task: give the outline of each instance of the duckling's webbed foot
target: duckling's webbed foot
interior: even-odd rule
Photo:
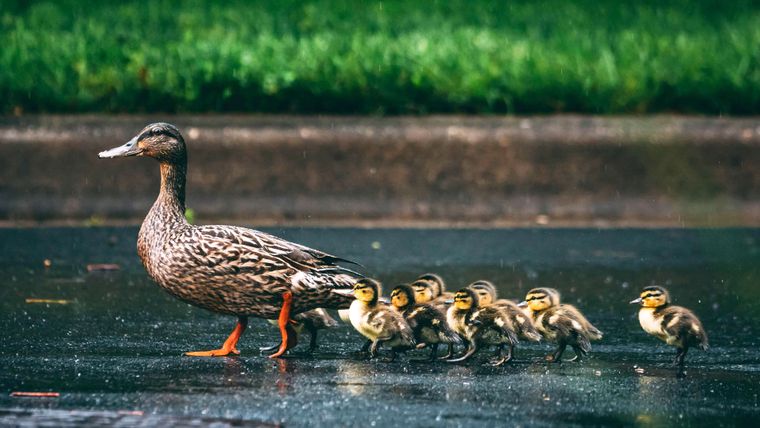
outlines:
[[[447,359],[446,362],[453,363],[465,361],[471,357],[475,354],[477,350],[477,346],[474,343],[470,345],[470,346],[465,354],[457,358],[451,359]]]
[[[410,359],[411,362],[418,363],[428,363],[433,362],[437,360],[437,351],[439,344],[438,345],[437,343],[430,346],[431,350],[430,354],[427,358],[417,359]]]
[[[239,350],[237,350],[236,345],[240,337],[241,337],[247,326],[248,321],[247,317],[239,317],[238,322],[233,330],[220,349],[208,351],[185,352],[185,356],[227,356],[231,354],[235,355],[239,355]]]
[[[450,343],[448,346],[447,354],[438,358],[440,360],[447,360],[451,358],[454,354],[454,345]]]
[[[503,345],[497,345],[494,354],[494,358],[493,358],[488,362],[492,366],[499,366],[503,364],[506,360],[507,356],[502,356],[503,349]]]
[[[586,353],[583,349],[578,346],[572,346],[575,356],[567,361],[574,362],[581,362],[586,354]]]
[[[260,352],[266,353],[273,352],[278,349],[281,345],[281,343],[277,343],[277,344],[270,346],[264,346],[259,348]]]
[[[383,362],[389,363],[394,361],[397,355],[396,351],[392,349],[391,349],[388,356],[382,359],[382,363]]]
[[[376,340],[371,342],[371,344],[369,348],[369,352],[370,358],[374,358],[377,357],[378,353],[378,349],[381,342],[378,340]]]
[[[683,369],[685,357],[688,350],[689,349],[685,347],[683,348],[677,348],[677,352],[673,362],[673,365]]]
[[[567,345],[564,343],[560,343],[556,351],[552,354],[546,356],[545,359],[548,362],[554,362],[560,365],[562,361],[561,358],[565,350]]]
[[[310,333],[310,339],[309,346],[307,350],[307,353],[311,354],[312,353],[318,348],[317,338],[318,332],[318,330],[312,330]]]

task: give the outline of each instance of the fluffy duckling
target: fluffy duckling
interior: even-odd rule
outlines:
[[[440,277],[434,274],[424,274],[414,281],[411,285],[415,293],[415,298],[417,303],[429,303],[445,313],[451,301],[453,301],[453,294],[445,291],[445,285]]]
[[[676,347],[677,351],[673,364],[683,368],[684,364],[684,359],[690,347],[695,346],[705,351],[709,347],[706,333],[700,321],[695,314],[686,308],[670,305],[670,294],[665,288],[658,286],[650,286],[643,289],[639,298],[632,300],[630,304],[641,304],[638,316],[640,324],[644,331],[664,341],[669,345]]]
[[[418,350],[430,345],[431,351],[427,361],[435,361],[437,354],[437,350],[440,343],[453,344],[458,344],[462,342],[458,334],[451,329],[443,312],[430,304],[416,304],[414,290],[408,285],[403,284],[394,288],[391,293],[391,305],[402,314],[414,333]]]
[[[318,308],[298,314],[292,317],[293,328],[296,334],[300,335],[305,331],[310,334],[309,348],[307,349],[307,353],[313,353],[318,347],[317,339],[319,330],[333,328],[338,326],[338,322],[323,308]],[[267,347],[259,348],[263,352],[270,352],[280,348],[280,343],[271,347]],[[270,324],[277,325],[277,320],[269,320]]]
[[[482,280],[478,280],[467,286],[474,290],[478,295],[479,303],[481,307],[493,305],[502,309],[509,317],[519,337],[530,341],[537,342],[541,340],[541,335],[536,329],[530,316],[527,315],[516,303],[511,300],[505,299],[498,299],[496,288],[490,281]]]
[[[354,328],[369,340],[362,348],[362,352],[370,351],[370,357],[376,357],[379,347],[384,344],[392,350],[388,361],[394,361],[397,351],[411,349],[415,344],[413,331],[400,313],[379,301],[381,293],[381,284],[373,279],[360,279],[353,287],[355,298],[349,309],[349,319]]]
[[[590,340],[598,340],[602,338],[602,333],[597,329],[574,307],[568,304],[560,304],[560,294],[555,288],[536,288],[529,291],[526,296],[526,300],[518,305],[529,309],[536,328],[545,339],[558,343],[558,347],[554,353],[546,357],[546,361],[561,363],[561,357],[567,345],[571,345],[576,355],[570,361],[580,361],[591,349]]]
[[[496,346],[495,358],[491,365],[498,366],[512,360],[512,349],[517,341],[517,337],[509,318],[501,309],[494,306],[479,307],[478,296],[472,289],[465,288],[456,292],[453,305],[449,309],[447,313],[447,320],[450,326],[467,341],[468,347],[466,351],[461,357],[447,360],[449,362],[458,362],[467,360],[475,354],[481,346]],[[504,346],[509,346],[509,352],[503,356]]]
[[[446,291],[446,284],[442,277],[434,273],[426,273],[419,276],[416,280],[425,280],[430,282],[432,286],[432,290],[435,297],[442,300],[453,300],[454,294],[450,292]]]

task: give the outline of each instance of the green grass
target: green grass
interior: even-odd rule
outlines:
[[[750,1],[510,1],[369,2],[268,0],[255,2],[167,1],[77,1],[33,2],[0,0],[0,109],[7,113],[17,110],[28,112],[178,112],[239,111],[290,113],[530,113],[575,112],[611,114],[665,112],[720,114],[760,114],[760,8]]]

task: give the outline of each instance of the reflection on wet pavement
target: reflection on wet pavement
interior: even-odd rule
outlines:
[[[58,229],[0,229],[0,424],[94,425],[117,422],[125,426],[210,424],[239,426],[269,423],[301,426],[316,423],[346,425],[448,424],[452,425],[549,424],[608,425],[737,424],[753,422],[760,409],[760,355],[758,339],[760,327],[760,230],[423,230],[291,229],[267,231],[361,262],[368,273],[391,285],[430,270],[444,275],[451,290],[483,277],[495,281],[503,297],[521,297],[534,286],[553,286],[563,291],[563,299],[579,306],[606,335],[601,342],[593,343],[592,358],[582,363],[548,367],[541,359],[551,348],[545,344],[520,344],[515,363],[496,368],[481,364],[491,356],[486,351],[464,365],[410,363],[406,356],[391,364],[354,358],[363,341],[347,325],[321,334],[319,350],[310,358],[300,346],[287,358],[274,361],[259,355],[258,346],[270,344],[278,333],[264,321],[254,320],[240,343],[240,358],[183,358],[183,351],[217,345],[234,325],[234,319],[208,313],[172,299],[148,280],[134,252],[135,228]],[[687,358],[687,375],[680,379],[670,365],[675,351],[643,333],[628,302],[653,281],[668,286],[677,303],[695,309],[710,334],[711,348],[709,352],[692,351]],[[59,398],[10,397],[12,391],[56,391]],[[120,270],[87,272],[87,264],[119,264]]]

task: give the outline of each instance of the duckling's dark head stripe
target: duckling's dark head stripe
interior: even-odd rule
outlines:
[[[667,303],[670,303],[670,298],[669,293],[664,287],[658,286],[648,286],[643,289],[640,295],[641,298],[657,297],[664,296]]]
[[[414,292],[410,286],[405,284],[400,284],[393,289],[391,293],[391,297],[394,297],[398,295],[405,294],[410,303],[414,303]]]
[[[432,273],[421,274],[417,279],[420,280],[424,280],[433,282],[437,283],[440,287],[442,292],[445,291],[445,284],[443,280],[439,275]]]
[[[411,285],[412,288],[420,290],[425,288],[429,288],[431,287],[431,283],[427,280],[421,279],[419,279],[414,282]]]
[[[494,294],[496,289],[493,283],[484,280],[480,280],[472,283],[467,287],[470,288],[477,290],[485,290],[492,294]]]
[[[472,300],[472,304],[473,308],[478,307],[478,297],[476,293],[472,289],[468,288],[464,288],[459,290],[455,294],[455,300],[463,300],[468,298]]]

